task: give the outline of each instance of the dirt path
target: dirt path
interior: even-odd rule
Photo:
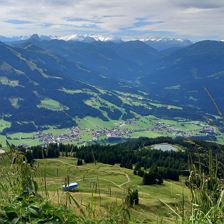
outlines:
[[[104,178],[100,178],[100,177],[97,179],[102,180],[108,182],[121,189],[122,189],[123,186],[129,183],[130,183],[130,178],[128,174],[123,172],[115,171],[111,171],[113,172],[103,170],[102,172],[104,172],[108,174],[111,174],[112,173],[124,175],[127,179],[124,183],[120,184],[115,183],[115,182]],[[84,167],[71,164],[59,159],[54,159],[54,161],[59,162],[63,164],[68,166],[77,168],[78,169],[86,170],[87,172],[87,173],[92,170],[95,170],[93,169],[92,169]],[[77,181],[83,181],[83,178],[79,178],[81,179],[77,179]],[[84,179],[87,179],[90,180],[95,178],[88,178],[84,177]]]
[[[128,174],[126,173],[124,173],[127,179],[127,181],[119,185],[121,187],[122,187],[130,182],[130,178]]]

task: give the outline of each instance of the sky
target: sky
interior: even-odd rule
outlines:
[[[224,31],[223,27],[224,21],[224,0],[0,0],[0,35],[9,36],[29,35],[36,33],[43,35],[50,35],[65,36],[71,34],[94,34],[124,38],[170,37],[190,39],[194,40],[209,39],[224,40]]]

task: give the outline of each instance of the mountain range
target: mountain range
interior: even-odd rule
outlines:
[[[0,41],[6,43],[10,43],[18,41],[26,41],[33,38],[38,38],[42,40],[57,40],[72,41],[76,41],[81,42],[90,43],[98,41],[105,42],[115,42],[113,43],[122,42],[134,41],[138,40],[145,43],[154,48],[158,50],[163,50],[171,48],[179,48],[188,46],[192,44],[191,40],[176,38],[167,38],[153,37],[142,39],[143,38],[125,39],[108,36],[98,35],[91,35],[75,34],[63,36],[54,36],[40,35],[34,34],[30,36],[27,35],[23,36],[14,36],[12,37],[0,36]]]
[[[133,118],[137,116],[152,115],[171,118],[178,117],[194,119],[201,119],[205,115],[217,113],[217,105],[219,105],[219,110],[223,110],[224,48],[224,43],[220,41],[203,41],[194,43],[178,40],[184,45],[160,47],[151,44],[152,40],[112,41],[98,41],[94,37],[94,41],[67,40],[42,37],[34,35],[29,38],[21,38],[0,44],[0,102],[1,106],[0,111],[1,120],[12,123],[10,127],[4,129],[4,133],[41,130],[53,125],[59,128],[75,126],[77,118],[83,118],[87,116],[99,117],[103,120],[115,120]],[[166,42],[158,39],[156,43]],[[218,104],[214,106],[214,99]]]

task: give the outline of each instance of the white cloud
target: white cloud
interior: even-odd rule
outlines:
[[[167,35],[197,39],[223,39],[224,35],[224,30],[222,26],[224,19],[223,15],[224,11],[224,0],[129,0],[111,0],[109,1],[101,0],[21,0],[0,0],[0,35],[25,35],[35,33],[55,35],[65,35],[69,33],[100,33],[114,35],[132,36]],[[30,24],[8,24],[8,20],[13,20],[30,21]],[[144,23],[138,23],[138,26],[135,25],[139,18],[144,18]]]

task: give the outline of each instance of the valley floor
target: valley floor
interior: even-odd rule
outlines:
[[[45,127],[45,130],[31,133],[17,133],[5,135],[0,135],[0,144],[5,145],[6,140],[10,143],[16,145],[24,145],[28,146],[39,145],[43,145],[51,143],[65,143],[82,145],[95,142],[108,143],[114,143],[123,139],[131,138],[146,137],[152,138],[160,136],[179,137],[195,137],[215,140],[219,143],[224,143],[224,135],[217,127],[202,121],[195,121],[184,119],[177,119],[172,120],[168,119],[161,119],[154,116],[139,116],[134,119],[126,120],[114,120],[104,121],[98,118],[90,117],[86,117],[82,119],[76,119],[78,126],[69,128],[60,129],[55,126],[51,126]]]

